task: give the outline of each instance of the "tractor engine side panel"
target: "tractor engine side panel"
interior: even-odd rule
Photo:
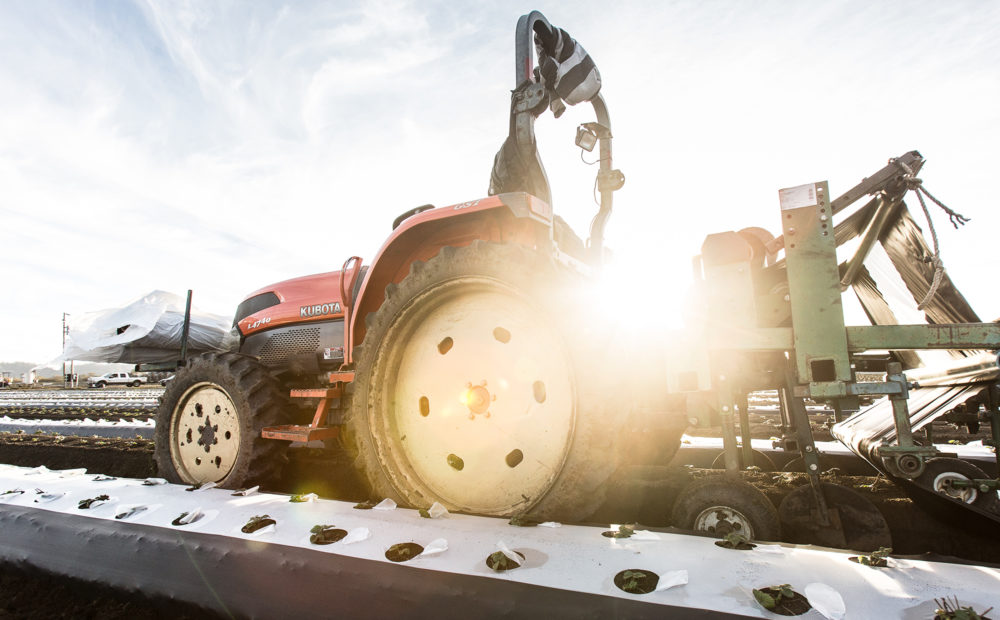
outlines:
[[[295,374],[317,374],[325,371],[336,370],[343,363],[344,355],[343,347],[344,320],[317,321],[296,325],[288,325],[252,334],[244,339],[240,352],[257,357],[266,366]]]

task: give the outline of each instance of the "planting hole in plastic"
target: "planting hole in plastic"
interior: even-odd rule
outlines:
[[[499,572],[511,570],[518,568],[523,564],[525,558],[524,554],[515,550],[512,552],[521,558],[520,563],[514,561],[500,551],[495,552],[488,556],[485,561],[486,565],[492,570]]]
[[[620,589],[631,594],[646,594],[654,591],[659,581],[659,576],[656,572],[640,569],[626,569],[616,574],[614,578],[614,584]]]
[[[333,526],[318,525],[311,529],[310,543],[317,545],[326,545],[335,543],[346,537],[348,533],[346,530],[336,528]]]
[[[385,558],[393,562],[404,562],[414,558],[424,551],[424,547],[418,544],[411,542],[401,543],[392,545],[385,553]]]

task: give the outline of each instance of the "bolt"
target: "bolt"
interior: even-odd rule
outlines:
[[[790,227],[787,234],[792,237],[795,233],[795,229],[794,227]]]
[[[696,417],[690,417],[689,420],[688,420],[691,425],[696,425],[699,423],[699,419]]]
[[[790,296],[786,294],[784,297],[784,301],[786,302],[790,301]]]
[[[828,220],[828,216],[824,214],[822,215],[821,215],[819,219],[824,222]]]
[[[810,465],[809,466],[809,470],[812,471],[817,471],[818,467],[816,464],[812,464]]]
[[[813,450],[813,446],[808,445],[806,446],[805,447],[805,451],[808,452],[812,452]]]
[[[722,411],[725,412],[729,412],[729,406],[725,406],[725,404],[722,408]]]

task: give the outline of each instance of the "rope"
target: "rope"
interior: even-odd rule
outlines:
[[[933,243],[933,254],[929,260],[924,257],[924,262],[928,262],[934,266],[934,275],[928,292],[918,304],[917,309],[922,311],[936,294],[944,278],[945,270],[941,259],[938,239],[931,215],[923,196],[926,196],[949,215],[949,220],[955,229],[968,222],[970,218],[965,217],[946,206],[923,187],[922,180],[915,176],[911,167],[904,162],[897,159],[893,159],[904,171],[904,180],[908,188],[914,191],[917,196],[930,230]]]

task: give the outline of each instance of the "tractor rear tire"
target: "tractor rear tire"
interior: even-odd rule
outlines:
[[[456,512],[501,516],[528,515],[540,519],[583,520],[605,499],[604,483],[620,463],[623,428],[629,425],[623,411],[614,408],[617,387],[603,361],[608,351],[601,346],[601,324],[577,320],[586,304],[574,303],[572,285],[583,279],[525,247],[478,242],[460,248],[446,247],[427,263],[413,263],[409,274],[398,286],[389,284],[382,307],[367,320],[367,334],[355,353],[357,364],[352,400],[345,426],[344,443],[375,498],[388,497],[403,505],[426,508],[436,501]]]
[[[287,403],[273,377],[256,358],[236,353],[208,353],[192,360],[178,372],[163,394],[157,411],[154,458],[160,475],[173,483],[194,484],[212,482],[223,488],[239,488],[260,484],[275,476],[287,460],[286,449],[289,442],[261,438],[261,428],[289,423]]]

